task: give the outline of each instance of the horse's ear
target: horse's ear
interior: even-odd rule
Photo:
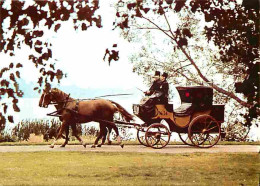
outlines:
[[[55,92],[53,93],[58,92],[58,89],[57,88],[53,88],[52,90],[51,88],[51,92]]]

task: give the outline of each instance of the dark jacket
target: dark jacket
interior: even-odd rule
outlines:
[[[153,83],[149,90],[149,94],[146,95],[152,95],[154,92],[159,91],[160,91],[161,82],[159,78],[158,80],[153,81]]]
[[[166,81],[161,81],[160,87],[160,91],[162,94],[160,97],[161,101],[166,104],[167,103],[168,103],[169,88],[169,85],[167,81],[165,80]]]

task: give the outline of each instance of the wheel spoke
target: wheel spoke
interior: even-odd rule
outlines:
[[[199,147],[208,148],[213,146],[219,141],[220,135],[220,127],[218,123],[212,116],[206,115],[200,115],[193,119],[192,122],[191,122],[188,130],[191,142],[196,146]]]
[[[213,127],[207,130],[208,131],[212,130],[213,129],[218,127],[219,126],[214,126],[216,127]]]
[[[149,126],[145,135],[146,140],[148,145],[153,148],[155,148],[157,149],[165,147],[168,143],[170,139],[170,134],[168,130],[164,125],[160,124],[151,124],[153,125]]]

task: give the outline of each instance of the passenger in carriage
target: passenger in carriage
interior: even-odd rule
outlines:
[[[165,105],[169,104],[168,103],[169,87],[169,85],[167,81],[168,74],[164,72],[161,77],[160,90],[161,94],[159,98],[159,103],[161,103]]]

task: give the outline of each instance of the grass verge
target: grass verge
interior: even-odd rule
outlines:
[[[50,145],[52,142],[52,140],[48,142],[36,142],[38,143],[32,142],[23,141],[19,142],[2,142],[1,141],[0,146],[16,146],[33,145]],[[218,145],[260,145],[260,141],[252,142],[239,142],[225,141],[222,141],[218,142]],[[129,145],[140,145],[140,144],[137,140],[135,141],[124,141],[124,144]],[[176,142],[171,142],[168,144],[173,145],[186,145],[181,142],[174,141]],[[92,139],[84,140],[84,142],[85,142],[89,145],[94,143],[94,138]],[[77,141],[69,141],[69,145],[79,145],[81,144]],[[65,141],[64,140],[60,140],[56,143],[60,145],[61,144]]]
[[[18,153],[0,153],[0,185],[255,185],[259,184],[260,161],[258,153],[239,153],[211,154],[205,153],[183,154],[171,154],[129,153],[116,153],[84,152],[33,152],[29,153],[22,152]]]

